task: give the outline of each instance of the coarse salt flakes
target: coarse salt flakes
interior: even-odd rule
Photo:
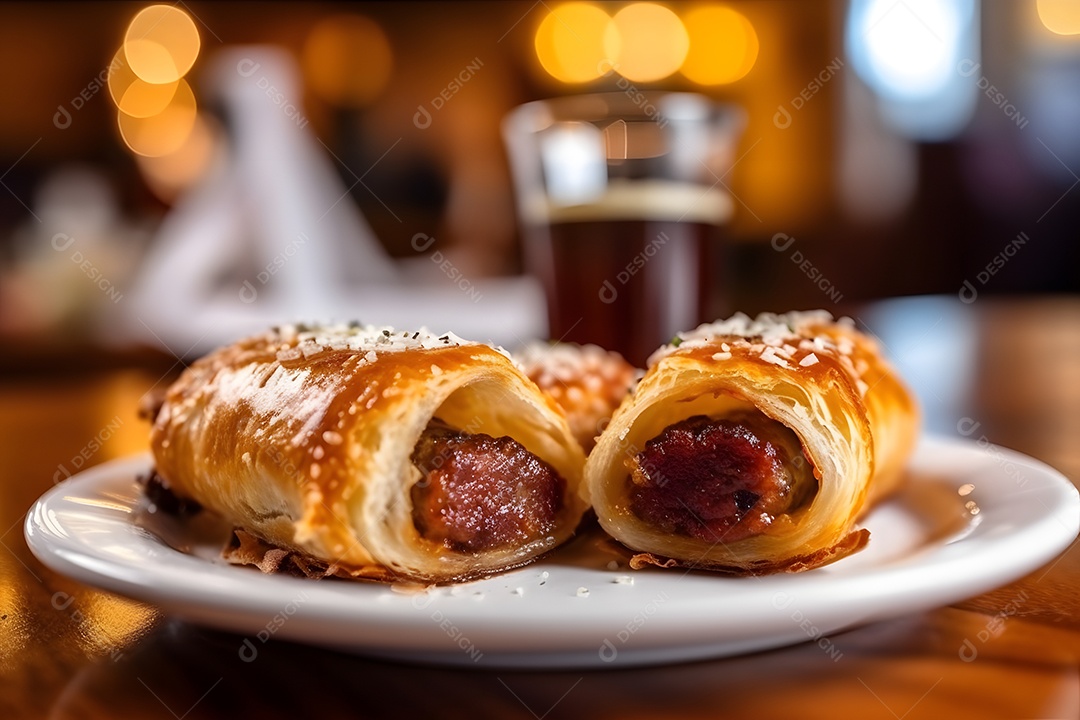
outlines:
[[[760,356],[762,360],[785,368],[789,367],[788,363],[781,357],[776,354],[776,348],[770,346],[763,351]]]
[[[397,352],[415,349],[431,349],[480,344],[465,340],[452,333],[435,334],[424,327],[414,332],[396,330],[388,326],[375,326],[352,323],[350,324],[304,325],[298,324],[286,325],[276,328],[267,335],[268,339],[275,344],[282,343],[278,350],[278,360],[283,361],[312,356],[327,351],[351,351],[364,354],[369,362],[375,362],[373,352]],[[501,347],[489,346],[509,358],[509,353]]]
[[[303,356],[301,350],[295,347],[279,350],[276,355],[276,359],[281,362],[289,362],[298,359]]]

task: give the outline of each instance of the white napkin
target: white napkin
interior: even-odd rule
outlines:
[[[130,328],[142,339],[162,344],[176,355],[192,356],[270,325],[289,321],[350,320],[412,328],[425,326],[438,331],[451,330],[464,337],[513,345],[545,334],[546,322],[542,290],[532,278],[468,279],[467,283],[443,273],[429,273],[423,284],[408,281],[372,233],[341,180],[328,149],[316,138],[303,114],[302,93],[295,62],[286,51],[273,47],[255,46],[220,50],[209,63],[201,104],[214,99],[223,107],[228,127],[228,147],[219,152],[207,177],[178,201],[162,223],[140,269],[127,302]]]

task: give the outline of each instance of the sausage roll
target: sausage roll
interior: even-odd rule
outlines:
[[[471,578],[525,564],[570,537],[588,505],[581,481],[584,457],[561,410],[530,381],[502,350],[453,336],[354,325],[316,328],[290,325],[221,349],[194,363],[169,390],[152,428],[151,441],[157,475],[174,495],[194,500],[241,528],[244,534],[326,564],[353,577],[440,583]]]
[[[827,312],[748,316],[742,314],[681,334],[651,357],[646,375],[620,406],[586,464],[586,480],[600,524],[611,535],[635,552],[632,565],[678,566],[751,574],[803,570],[833,561],[865,546],[870,533],[855,524],[870,505],[897,487],[918,432],[918,412],[912,396],[886,362],[871,339],[856,331],[848,318],[835,323]]]
[[[573,343],[532,343],[514,354],[514,359],[518,361],[528,376],[566,412],[572,432],[587,453],[593,448],[598,437],[640,373],[617,352],[609,351],[595,345],[581,345]]]

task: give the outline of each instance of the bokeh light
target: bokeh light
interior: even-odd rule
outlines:
[[[122,138],[130,150],[140,155],[155,157],[169,154],[179,149],[188,138],[195,123],[197,108],[194,95],[186,80],[180,80],[172,99],[162,111],[149,117],[140,118],[129,115],[123,112],[118,112],[118,125]]]
[[[610,49],[605,51],[605,34],[612,24],[612,19],[603,9],[591,3],[581,2],[572,2],[557,7],[544,18],[536,32],[534,44],[539,62],[549,74],[560,81],[570,83],[582,83],[596,79],[612,68],[620,46],[617,36],[610,44]]]
[[[1075,0],[1037,0],[1037,11],[1041,22],[1047,29],[1056,34],[1063,35],[1071,35],[1080,34],[1080,3]]]
[[[166,202],[173,202],[180,193],[190,187],[205,175],[211,164],[218,145],[219,130],[201,114],[198,114],[186,138],[177,149],[170,153],[154,157],[143,155],[136,155],[135,160],[144,178],[151,189],[159,198]]]
[[[924,141],[943,141],[955,136],[967,126],[975,111],[978,89],[969,69],[979,67],[979,4],[974,0],[851,0],[845,30],[845,47],[852,67],[876,97],[879,111],[890,129],[909,138]]]
[[[692,9],[685,14],[683,20],[689,36],[689,50],[681,69],[686,77],[696,83],[704,85],[717,85],[735,82],[745,76],[755,64],[759,51],[759,40],[753,25],[745,16],[733,9],[722,6],[703,6]]]
[[[907,101],[934,96],[957,75],[957,64],[963,57],[959,52],[961,37],[971,26],[971,11],[967,3],[944,0],[908,0],[898,3],[887,0],[856,0],[851,6],[849,18],[848,47],[857,71],[875,90],[888,97]]]
[[[309,88],[328,102],[345,106],[362,106],[371,102],[382,92],[390,78],[393,67],[393,56],[390,42],[381,26],[366,17],[350,14],[326,17],[312,29],[305,42],[302,55],[302,65]]]
[[[190,70],[198,55],[200,47],[200,38],[193,20],[187,13],[177,7],[165,5],[154,5],[143,9],[131,20],[124,38],[123,49],[130,68],[140,79],[152,84],[172,83],[180,79]]]
[[[690,45],[688,33],[679,17],[668,8],[654,3],[635,3],[625,7],[615,14],[613,21],[606,31],[604,45],[607,56],[616,60],[615,66],[618,73],[634,82],[651,82],[665,78],[678,70],[686,58]]]
[[[180,81],[162,84],[150,84],[136,76],[127,63],[123,47],[117,53],[110,67],[114,68],[108,78],[108,85],[111,97],[119,110],[133,117],[140,118],[149,117],[163,111],[172,99]]]

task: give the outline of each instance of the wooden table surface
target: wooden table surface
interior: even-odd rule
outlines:
[[[1080,554],[1073,545],[1053,562],[1013,584],[955,605],[857,628],[829,638],[840,656],[811,643],[746,656],[653,668],[583,672],[474,671],[394,664],[274,640],[260,647],[256,662],[240,660],[240,636],[190,625],[143,604],[99,591],[46,569],[28,552],[21,527],[31,502],[69,472],[146,448],[146,427],[134,415],[141,395],[169,380],[156,371],[110,368],[66,379],[34,379],[31,384],[0,382],[0,718],[451,717],[673,717],[1052,718],[1080,718]],[[1080,298],[980,300],[967,306],[955,297],[901,299],[853,310],[882,340],[922,399],[928,431],[961,434],[1028,453],[1062,470],[1074,483],[1080,480]]]

